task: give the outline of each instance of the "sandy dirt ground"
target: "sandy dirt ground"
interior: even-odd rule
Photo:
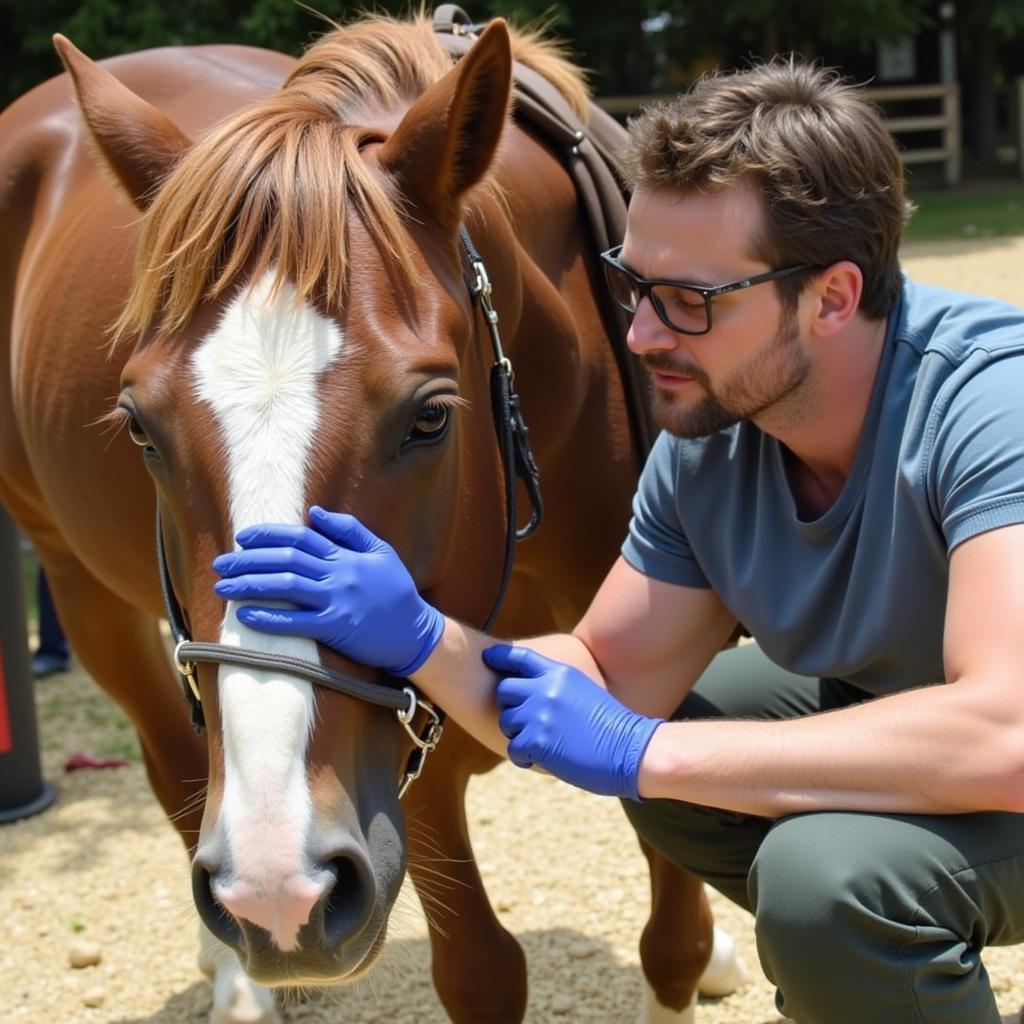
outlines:
[[[44,772],[59,788],[58,802],[43,815],[0,828],[0,1022],[23,1024],[166,1024],[204,1021],[211,1002],[210,987],[196,965],[196,929],[184,850],[151,796],[138,760],[126,768],[64,774],[65,759],[79,749],[107,755],[137,751],[129,725],[81,671],[41,681],[37,688]],[[481,870],[496,909],[525,947],[530,969],[529,1024],[584,1021],[611,1024],[635,1021],[641,988],[636,944],[648,903],[644,863],[617,803],[574,791],[560,783],[504,765],[470,786],[468,811]],[[367,979],[341,992],[297,997],[284,1009],[285,1020],[313,1024],[435,1024],[446,1020],[430,984],[425,922],[410,888],[400,897],[383,963]],[[976,240],[916,247],[905,252],[905,267],[914,279],[991,294],[1024,304],[1024,240]],[[717,921],[731,932],[752,970],[751,982],[733,996],[700,1004],[699,1024],[780,1024],[770,985],[758,971],[750,917],[714,896]],[[1024,948],[987,950],[984,957],[1006,1023],[1015,1022],[1024,996]],[[70,949],[83,941],[98,947],[100,963],[77,970],[69,964]]]

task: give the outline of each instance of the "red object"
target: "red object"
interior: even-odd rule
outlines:
[[[0,645],[0,754],[9,753],[12,749],[12,740],[4,675],[2,642]]]
[[[84,769],[112,768],[129,766],[130,762],[123,758],[118,757],[110,758],[98,758],[84,752],[76,752],[68,758],[64,765],[64,771],[69,772]]]

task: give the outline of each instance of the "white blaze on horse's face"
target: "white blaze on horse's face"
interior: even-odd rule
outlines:
[[[343,346],[340,329],[307,304],[296,303],[288,286],[272,298],[270,275],[238,294],[193,356],[196,394],[213,408],[221,428],[228,473],[232,533],[259,522],[300,523],[305,520],[305,491],[307,467],[318,424],[317,377],[334,361]],[[299,929],[324,891],[328,880],[310,864],[303,848],[312,820],[312,802],[305,771],[305,752],[313,721],[313,685],[275,672],[220,666],[218,682],[224,753],[224,789],[219,825],[232,871],[230,881],[216,883],[215,895],[234,914],[265,928],[282,951],[295,949]],[[318,662],[315,642],[304,638],[274,637],[248,629],[237,620],[235,602],[228,602],[220,643],[288,654]]]

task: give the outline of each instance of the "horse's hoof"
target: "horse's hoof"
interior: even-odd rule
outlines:
[[[241,1009],[236,1007],[226,1008],[214,1007],[211,1011],[208,1024],[282,1024],[282,1019],[275,1009],[252,1016],[248,1015],[250,1008],[243,1010],[247,1015],[239,1016],[236,1010]]]
[[[282,1019],[278,1013],[273,992],[257,984],[245,974],[232,953],[228,953],[220,962],[212,965],[213,1001],[208,1024],[282,1024]]]
[[[651,986],[645,979],[644,988],[644,996],[641,1020],[640,1024],[696,1024],[696,1011],[698,996],[695,992],[689,1005],[681,1010],[676,1010],[666,1007],[659,1002]]]
[[[211,980],[213,991],[213,1004],[207,1024],[282,1024],[272,991],[258,984],[246,975],[236,954],[214,937],[205,925],[199,924],[199,939],[198,966]]]
[[[701,996],[716,998],[730,995],[746,982],[749,976],[749,971],[743,959],[736,951],[735,944],[730,934],[715,926],[711,958],[698,984]]]
[[[240,972],[231,977],[219,976],[214,980],[214,1004],[210,1013],[209,1024],[282,1024],[282,1019],[277,1011],[273,995],[269,990],[255,984]]]

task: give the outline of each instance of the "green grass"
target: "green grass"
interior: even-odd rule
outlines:
[[[122,709],[96,687],[95,683],[81,672],[75,671],[68,675],[54,676],[36,687],[36,703],[42,748],[48,754],[64,758],[73,750],[80,749],[102,758],[123,757],[134,763],[141,763],[141,752],[138,740],[131,723]]]
[[[940,240],[1001,237],[1024,234],[1024,182],[1004,181],[988,185],[972,185],[954,189],[921,191],[911,196],[918,207],[905,234],[905,240],[911,242]]]

